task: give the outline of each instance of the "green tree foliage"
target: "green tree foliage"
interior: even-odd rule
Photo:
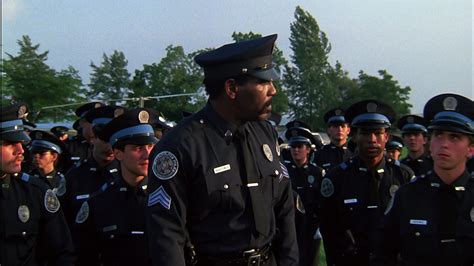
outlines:
[[[1,71],[2,75],[2,103],[11,102],[24,102],[28,104],[30,111],[29,120],[35,121],[35,113],[42,112],[38,118],[43,121],[52,120],[63,120],[73,113],[71,108],[60,108],[41,110],[42,107],[76,102],[81,101],[83,93],[82,82],[77,71],[71,66],[64,70],[58,72],[46,64],[48,57],[48,51],[41,53],[39,51],[39,44],[34,45],[28,35],[21,38],[23,39],[16,41],[20,47],[19,53],[15,56],[7,53],[7,58],[3,59]]]
[[[272,101],[272,108],[274,112],[282,114],[288,112],[288,97],[286,92],[281,81],[275,81],[274,84],[277,90],[277,94]],[[275,64],[275,67],[281,75],[287,68],[288,62],[284,56],[283,51],[275,47],[273,54],[273,60]],[[231,35],[235,42],[245,41],[246,40],[250,40],[262,37],[262,35],[251,32],[247,33],[235,32]]]
[[[193,58],[200,51],[186,55],[181,46],[173,46],[171,45],[166,48],[166,56],[158,63],[154,63],[150,65],[144,65],[143,70],[136,70],[130,87],[132,90],[131,97],[152,96],[161,96],[190,93],[200,93],[203,95],[197,96],[184,96],[162,99],[158,101],[154,100],[146,101],[144,106],[153,108],[161,112],[167,118],[171,120],[178,121],[182,120],[182,110],[194,112],[201,108],[205,103],[205,97],[202,91],[202,84],[203,76],[199,66],[196,65]]]
[[[409,114],[412,106],[408,101],[411,90],[410,86],[401,87],[395,79],[385,70],[379,70],[378,73],[381,77],[371,76],[360,70],[357,82],[357,86],[348,90],[344,100],[345,106],[361,100],[370,99],[376,99],[392,106],[396,112],[398,116]]]
[[[286,74],[284,80],[290,100],[289,105],[290,112],[293,117],[306,122],[315,130],[323,128],[324,126],[322,117],[325,111],[337,106],[341,99],[341,94],[338,88],[341,83],[344,79],[344,73],[340,64],[337,69],[332,68],[328,61],[328,56],[331,50],[331,46],[325,33],[321,31],[317,22],[310,14],[298,6],[295,11],[295,20],[290,27],[291,31],[290,42],[293,53],[291,57],[292,65],[287,67]]]
[[[92,71],[89,87],[90,89],[87,94],[88,98],[101,98],[107,100],[113,100],[125,98],[129,95],[130,74],[127,69],[128,62],[122,52],[115,50],[109,58],[104,52],[101,64],[97,67],[92,61],[91,65]]]

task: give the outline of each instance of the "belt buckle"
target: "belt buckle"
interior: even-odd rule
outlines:
[[[250,249],[252,250],[244,251],[243,254],[244,258],[246,258],[248,263],[246,264],[249,266],[260,266],[261,260],[262,257],[260,253],[257,253],[255,249]]]

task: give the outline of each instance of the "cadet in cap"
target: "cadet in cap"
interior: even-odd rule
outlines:
[[[337,107],[339,108],[334,108],[328,111],[324,114],[324,121],[327,125],[326,132],[330,139],[330,143],[324,146],[315,153],[313,162],[327,170],[329,170],[352,157],[352,152],[348,148],[348,136],[350,133],[350,127],[344,116],[344,109]]]
[[[21,144],[30,141],[30,137],[24,132],[22,118],[27,108],[25,104],[18,104],[11,106],[3,106],[0,115],[0,144],[1,150],[0,187],[0,213],[2,228],[0,232],[0,244],[1,248],[0,265],[40,265],[44,264],[59,265],[73,265],[73,248],[70,234],[55,193],[42,181],[21,172],[21,163],[24,151]]]
[[[145,226],[144,210],[147,194],[148,158],[153,147],[158,141],[150,124],[150,113],[144,108],[126,110],[122,115],[116,117],[105,125],[99,136],[103,141],[108,141],[113,148],[116,158],[120,163],[120,170],[113,182],[101,188],[100,192],[87,200],[88,210],[83,212],[75,222],[82,225],[80,235],[83,240],[81,244],[92,250],[81,258],[81,263],[87,262],[91,265],[117,266],[124,265],[151,265],[147,246]]]
[[[68,138],[68,134],[69,128],[64,126],[55,126],[50,129],[50,132],[54,134],[57,138],[64,142],[66,142]]]
[[[356,156],[334,168],[323,178],[320,192],[322,197],[321,210],[321,229],[327,254],[328,265],[369,265],[370,254],[374,252],[376,243],[372,240],[380,222],[381,216],[380,209],[385,209],[396,190],[411,179],[412,174],[392,161],[385,158],[384,150],[389,137],[388,130],[394,121],[396,116],[395,112],[388,104],[375,100],[365,100],[353,104],[345,111],[345,118],[351,125],[359,152]],[[363,211],[351,211],[356,208]],[[349,210],[351,215],[347,216]]]
[[[255,265],[259,263],[269,265],[298,265],[298,255],[294,221],[293,193],[286,168],[279,161],[280,151],[277,145],[277,135],[271,124],[266,120],[270,117],[272,98],[277,94],[272,82],[280,77],[274,68],[272,54],[277,34],[251,40],[228,44],[214,50],[203,53],[195,57],[196,63],[204,68],[204,82],[209,98],[207,105],[201,110],[185,119],[158,143],[150,159],[153,163],[150,170],[147,222],[151,250],[161,250],[151,254],[154,265],[181,265],[197,263],[196,265]],[[188,193],[191,186],[194,193]],[[276,236],[277,227],[280,234]]]
[[[400,161],[412,169],[416,176],[424,176],[432,167],[432,160],[428,152],[426,151],[425,146],[427,143],[427,128],[426,130],[427,123],[423,117],[416,115],[404,115],[397,123],[397,127],[401,130],[402,134],[403,142],[407,148],[408,152],[407,156]]]
[[[285,125],[287,129],[287,130],[291,128],[298,127],[305,128],[311,131],[311,127],[306,123],[302,121],[298,120],[294,120],[289,122]]]
[[[430,149],[433,160],[433,168],[425,177],[416,179],[398,190],[392,204],[385,212],[386,216],[382,225],[379,238],[380,245],[376,253],[377,265],[388,265],[395,264],[400,259],[408,265],[470,265],[474,263],[472,229],[469,225],[474,224],[474,179],[466,170],[466,162],[474,146],[474,104],[472,100],[461,95],[446,93],[434,97],[427,102],[424,108],[423,114],[426,120],[430,121],[427,128],[430,141]],[[404,232],[415,232],[416,238],[412,234]]]
[[[321,241],[319,230],[320,217],[319,212],[319,185],[324,175],[324,170],[315,164],[310,162],[310,154],[314,145],[315,138],[308,129],[300,127],[294,127],[287,130],[286,136],[289,140],[290,151],[292,159],[284,161],[286,167],[290,176],[292,188],[295,192],[297,196],[295,221],[299,253],[299,259],[300,265],[313,265],[312,263],[318,260],[319,248]],[[298,202],[302,202],[300,207]]]
[[[395,135],[391,135],[390,138],[390,139],[386,145],[387,156],[392,159],[395,160],[399,160],[399,158],[402,152],[404,146],[403,145],[403,140],[399,137]]]

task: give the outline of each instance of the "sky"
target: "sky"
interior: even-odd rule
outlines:
[[[361,70],[370,75],[378,75],[377,70],[386,69],[403,87],[409,86],[413,89],[409,102],[413,105],[412,113],[422,113],[423,105],[432,97],[440,93],[451,92],[474,98],[473,79],[474,75],[473,64],[474,39],[473,20],[474,7],[471,0],[302,0],[242,0],[238,1],[220,0],[134,0],[70,0],[66,1],[48,0],[2,0],[2,58],[6,53],[17,55],[19,48],[16,41],[27,34],[35,44],[40,44],[40,52],[49,51],[48,65],[59,71],[71,65],[79,71],[84,83],[89,83],[90,63],[101,64],[103,53],[110,55],[116,50],[124,52],[131,73],[147,64],[157,63],[165,54],[167,45],[182,45],[187,53],[210,47],[217,47],[232,41],[232,32],[253,32],[265,35],[278,33],[277,46],[283,50],[285,57],[291,59],[290,36],[290,25],[294,20],[295,7],[299,5],[316,19],[320,27],[327,35],[332,47],[329,57],[332,66],[338,60],[354,79]]]

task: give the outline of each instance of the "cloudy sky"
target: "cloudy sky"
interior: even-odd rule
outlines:
[[[3,53],[15,54],[19,51],[16,42],[23,35],[29,35],[34,43],[40,43],[40,51],[50,50],[48,64],[59,71],[70,65],[78,69],[85,83],[89,82],[90,62],[100,64],[103,52],[109,55],[115,50],[123,51],[129,62],[129,70],[140,69],[143,65],[159,61],[168,45],[182,45],[187,53],[207,47],[215,47],[231,41],[232,32],[256,32],[264,35],[278,33],[277,45],[282,49],[288,59],[292,54],[289,47],[290,25],[294,20],[294,9],[298,4],[315,17],[321,28],[328,36],[332,46],[330,57],[332,63],[339,61],[352,77],[356,77],[361,69],[371,75],[377,75],[377,70],[386,69],[403,86],[409,86],[413,89],[410,101],[414,105],[413,112],[420,113],[425,102],[434,95],[444,92],[454,92],[473,98],[473,11],[472,0],[306,0],[246,0],[234,1],[212,0],[143,0],[139,1],[117,0],[72,0],[68,1],[38,0],[2,0]]]

